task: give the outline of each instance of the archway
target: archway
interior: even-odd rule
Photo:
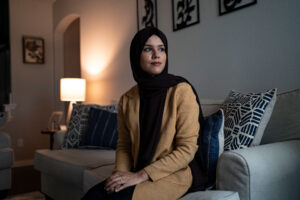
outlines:
[[[65,43],[64,39],[65,33],[66,31],[73,22],[80,19],[80,16],[77,14],[70,14],[62,19],[55,28],[54,37],[54,99],[54,109],[57,110],[65,110],[65,103],[60,101],[60,79],[64,77],[66,72],[67,77],[68,76],[74,77],[78,75],[78,69],[76,69],[76,73],[72,74],[69,65],[73,65],[72,64],[68,64],[68,60],[70,60],[67,56],[65,60],[65,55],[68,50],[64,48]],[[79,67],[79,74],[80,72],[80,64],[79,62],[79,66],[75,65],[77,66],[75,67]],[[79,58],[80,56],[80,51],[79,53]],[[65,68],[66,65],[66,70]]]

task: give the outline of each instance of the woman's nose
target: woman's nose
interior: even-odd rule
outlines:
[[[158,50],[154,50],[152,56],[154,59],[157,58],[161,57],[160,56],[160,52]]]

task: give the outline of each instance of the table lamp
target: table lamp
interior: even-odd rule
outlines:
[[[63,101],[67,101],[69,102],[69,106],[67,116],[66,124],[70,123],[69,122],[72,109],[72,104],[75,103],[79,101],[85,101],[85,97],[86,83],[85,79],[79,78],[64,78],[60,79],[60,100]]]

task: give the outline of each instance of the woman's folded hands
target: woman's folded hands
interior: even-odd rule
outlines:
[[[126,172],[118,171],[113,174],[106,180],[106,184],[104,188],[108,193],[117,192],[130,186],[132,186],[143,182],[149,179],[149,177],[145,170],[141,170],[137,172]]]

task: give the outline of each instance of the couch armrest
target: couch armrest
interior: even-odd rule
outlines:
[[[300,140],[292,140],[283,142],[269,144],[253,147],[246,149],[224,152],[220,157],[217,168],[217,189],[224,190],[238,191],[241,200],[271,200],[288,199],[290,200],[295,199],[300,199],[300,192],[299,188],[300,182]]]
[[[5,148],[10,147],[11,144],[10,140],[10,136],[7,134],[3,132],[0,132],[0,148]]]
[[[61,148],[63,144],[66,132],[67,131],[57,131],[54,135],[54,149],[61,149]]]

